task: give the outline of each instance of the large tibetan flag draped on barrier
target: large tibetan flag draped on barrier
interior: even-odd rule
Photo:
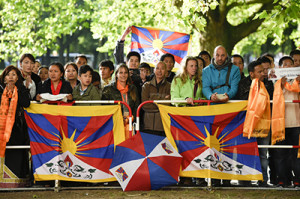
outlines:
[[[189,44],[190,40],[190,35],[188,34],[177,32],[161,30],[156,28],[142,27],[132,26],[131,47],[131,51],[135,51],[140,53],[142,57],[142,61],[154,64],[158,62],[160,58],[163,54],[168,53],[173,54],[177,63],[180,64],[183,58],[188,55]]]
[[[178,152],[183,156],[182,169],[180,176],[189,177],[211,178],[222,179],[253,180],[262,180],[262,176],[261,167],[257,145],[255,137],[250,139],[243,137],[243,125],[246,113],[247,101],[241,102],[207,106],[187,107],[171,107],[158,104],[160,111],[166,135],[173,146],[177,148]]]
[[[63,106],[40,104],[31,104],[31,106],[25,110],[25,115],[28,126],[33,166],[33,172],[35,180],[62,180],[71,181],[100,182],[115,181],[116,179],[110,174],[109,170],[112,160],[114,152],[114,146],[125,140],[123,119],[120,105],[102,106]]]

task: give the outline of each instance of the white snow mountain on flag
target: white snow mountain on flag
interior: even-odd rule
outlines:
[[[35,174],[42,175],[50,175],[54,174],[62,176],[67,178],[87,181],[90,180],[94,180],[111,178],[115,177],[110,174],[93,167],[82,161],[76,157],[71,153],[68,151],[60,155],[56,156],[49,161],[38,168],[36,170]]]

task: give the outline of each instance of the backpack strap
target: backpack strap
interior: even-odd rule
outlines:
[[[215,87],[211,87],[212,91],[219,88],[226,86],[228,86],[230,89],[229,80],[232,67],[232,62],[228,67],[227,75],[226,76],[226,80],[225,84],[220,85]]]

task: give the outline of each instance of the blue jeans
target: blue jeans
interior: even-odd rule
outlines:
[[[263,178],[264,182],[268,182],[268,173],[267,171],[269,162],[267,157],[268,149],[266,148],[259,148],[259,154],[262,170]],[[257,144],[260,145],[269,145],[270,143],[270,132],[267,137],[263,138],[257,138]]]

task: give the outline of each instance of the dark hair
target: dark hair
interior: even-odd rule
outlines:
[[[127,63],[129,61],[130,57],[134,56],[138,57],[139,63],[141,61],[141,57],[139,53],[135,51],[132,51],[128,53],[126,57]]]
[[[53,62],[55,63],[51,63],[49,67],[50,70],[50,67],[54,65],[58,66],[59,69],[63,75],[62,74],[62,78],[64,78],[64,68],[62,64],[58,62]]]
[[[274,62],[274,55],[273,55],[269,53],[265,53],[260,57],[266,57],[267,56],[272,58]],[[271,59],[270,61],[272,62]]]
[[[248,72],[250,75],[250,72],[254,72],[255,67],[259,65],[261,65],[262,62],[258,60],[257,60],[250,62],[248,65]]]
[[[114,65],[112,61],[107,59],[106,60],[102,60],[99,65],[99,69],[102,65],[102,67],[107,67],[111,70],[114,70]]]
[[[151,71],[151,68],[149,64],[145,62],[144,62],[140,64],[139,68],[145,68]]]
[[[35,59],[33,55],[28,53],[24,54],[23,54],[20,59],[20,61],[19,59],[20,63],[22,63],[26,57],[30,59],[31,61],[35,63]]]
[[[211,55],[208,53],[209,52],[204,50],[200,52],[198,56],[201,57],[203,55],[208,55],[210,60],[211,60]]]
[[[86,62],[88,62],[88,61],[87,57],[83,54],[80,54],[76,56],[75,59],[75,63],[77,59],[81,57],[82,58],[86,59]]]
[[[235,54],[231,56],[231,58],[235,57],[236,58],[241,58],[241,59],[244,64],[244,60],[242,56],[238,54]]]
[[[271,60],[267,57],[265,56],[263,56],[257,59],[257,60],[261,62],[262,63],[267,63],[271,64]]]
[[[6,67],[0,76],[0,82],[3,87],[5,87],[5,82],[4,84],[5,78],[8,74],[10,71],[15,70],[18,77],[18,79],[16,83],[14,84],[18,87],[16,88],[20,88],[23,84],[23,78],[19,69],[16,67],[12,65],[10,65]]]
[[[197,59],[200,59],[203,63],[203,68],[207,67],[206,66],[206,63],[204,59],[202,57],[198,56],[194,57]]]
[[[92,83],[99,81],[100,83],[100,77],[99,73],[93,70],[92,77]]]
[[[115,76],[115,81],[116,83],[118,79],[117,76],[118,73],[121,68],[125,68],[128,74],[128,77],[126,83],[127,85],[131,85],[132,83],[131,77],[130,76],[129,69],[126,64],[122,63],[118,65],[116,69]],[[130,96],[132,97],[133,101],[136,101],[137,97],[135,91],[134,93],[135,89],[131,89]]]
[[[300,55],[300,50],[296,49],[294,51],[293,49],[290,53],[290,56],[293,57],[295,55]]]
[[[169,53],[166,53],[162,55],[160,59],[160,61],[164,61],[164,59],[168,57],[172,58],[172,59],[175,64],[175,59],[173,55]]]
[[[91,75],[93,74],[93,69],[88,65],[82,65],[79,69],[79,73],[78,73],[80,77],[82,74],[88,73],[86,72],[90,71]]]
[[[282,66],[283,62],[283,61],[288,59],[291,60],[294,65],[294,61],[292,57],[288,56],[282,56],[284,57],[280,58],[279,62],[279,66]]]
[[[44,65],[42,66],[40,66],[38,70],[39,71],[44,68],[48,70],[49,70],[49,67],[48,67]]]
[[[65,64],[64,69],[65,71],[69,65],[73,66],[77,73],[78,75],[78,65],[77,67],[76,63],[72,62],[67,62],[69,63]]]

